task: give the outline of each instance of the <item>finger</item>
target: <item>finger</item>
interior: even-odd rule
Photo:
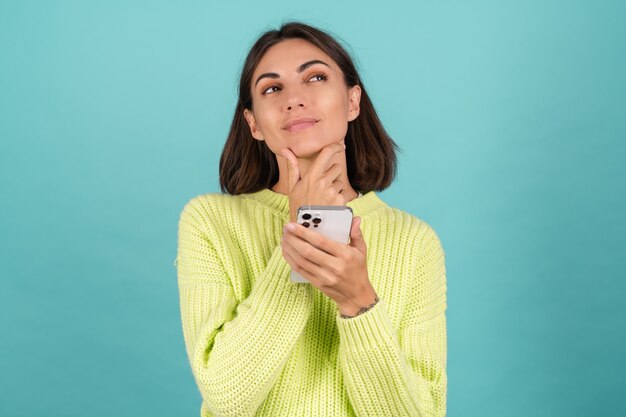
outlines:
[[[350,234],[350,241],[349,246],[356,248],[363,253],[367,252],[366,251],[366,244],[360,227],[361,223],[361,217],[357,216],[353,218]]]
[[[325,174],[318,184],[322,188],[334,191],[335,195],[335,205],[345,205],[346,201],[345,195],[341,194],[343,192],[347,182],[343,180],[343,168],[338,164],[333,164]]]
[[[310,174],[318,177],[322,176],[323,173],[327,171],[331,164],[331,160],[335,155],[345,151],[345,145],[341,143],[333,143],[324,147],[316,158],[312,166],[311,167]]]
[[[331,265],[337,261],[336,258],[303,239],[291,233],[286,233],[284,238],[285,242],[295,249],[299,256],[304,258],[322,267]]]
[[[301,179],[300,175],[300,171],[297,158],[288,148],[284,148],[281,152],[283,156],[287,160],[288,170],[288,189],[290,194],[294,187]]]
[[[330,187],[331,188],[339,195],[343,192],[345,184],[345,183],[339,180],[337,180],[333,182]]]
[[[288,223],[294,225],[295,228],[291,231],[287,226],[286,231],[285,238],[289,239],[289,243],[297,249],[301,253],[307,250],[306,257],[320,265],[330,265],[337,260],[333,258],[339,257],[345,249],[345,245],[332,239],[328,238],[301,225],[294,223]],[[311,246],[317,251],[309,251],[307,245]]]
[[[319,289],[320,284],[318,280],[311,274],[299,267],[295,260],[287,253],[283,251],[283,255],[285,259],[290,266],[292,270],[296,272],[303,277],[306,278],[309,283]]]
[[[284,242],[283,251],[283,255],[287,262],[293,270],[308,280],[310,284],[321,291],[327,296],[335,300],[339,300],[343,296],[345,299],[344,292],[346,292],[334,287],[339,282],[336,280],[324,281],[318,278],[315,274],[300,266],[296,260],[292,256],[294,249]]]
[[[297,262],[295,261],[289,251],[294,249],[287,249],[287,245],[283,244],[282,248],[282,252],[283,256],[290,267],[293,271],[297,272],[298,268],[299,270],[300,268]]]
[[[319,287],[321,286],[324,280],[323,278],[329,273],[323,269],[323,268],[300,255],[298,251],[285,240],[283,243],[283,254],[293,270],[304,277],[312,283]]]
[[[338,163],[334,163],[324,174],[324,177],[331,183],[338,179],[339,179],[343,172],[343,168]]]

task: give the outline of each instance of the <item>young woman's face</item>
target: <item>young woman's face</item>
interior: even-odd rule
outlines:
[[[348,122],[353,120],[359,115],[360,86],[348,88],[345,84],[341,70],[331,58],[318,48],[303,39],[289,39],[270,47],[260,61],[253,75],[251,86],[253,110],[245,109],[244,114],[255,139],[264,140],[273,153],[280,155],[283,148],[290,148],[298,158],[312,157],[328,144],[341,141],[345,138]]]

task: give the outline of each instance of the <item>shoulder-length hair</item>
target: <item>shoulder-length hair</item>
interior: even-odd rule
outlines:
[[[364,194],[372,190],[381,191],[388,187],[395,177],[397,168],[396,152],[399,148],[384,129],[350,56],[342,46],[331,36],[320,29],[298,22],[289,22],[284,24],[277,30],[271,30],[262,34],[254,44],[248,54],[242,69],[239,85],[238,100],[228,136],[220,158],[219,179],[222,192],[234,195],[259,191],[265,188],[269,188],[278,182],[279,170],[276,157],[264,141],[254,140],[244,115],[244,109],[253,110],[251,87],[253,74],[261,59],[268,49],[284,40],[297,38],[308,41],[333,59],[343,73],[344,80],[348,88],[358,84],[361,88],[360,112],[356,119],[348,123],[348,127],[345,139],[347,172],[351,187]]]

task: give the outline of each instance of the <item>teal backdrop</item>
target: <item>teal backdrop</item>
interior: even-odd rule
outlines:
[[[178,217],[185,203],[196,195],[218,191],[218,161],[234,109],[238,76],[248,48],[261,32],[293,18],[328,30],[348,44],[384,124],[401,148],[397,181],[379,197],[429,223],[443,240],[448,274],[448,416],[626,416],[625,380],[626,208],[626,4],[622,1],[315,1],[214,2],[210,1],[1,1],[0,5],[0,252],[2,257],[0,299],[0,416],[196,416],[201,402],[186,355],[181,328],[175,266]]]

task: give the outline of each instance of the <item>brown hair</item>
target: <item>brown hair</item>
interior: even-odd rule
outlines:
[[[243,113],[245,109],[252,109],[251,85],[253,74],[262,57],[268,49],[284,40],[297,38],[305,40],[320,49],[334,60],[343,73],[346,86],[351,87],[358,84],[361,88],[360,112],[356,119],[348,123],[348,127],[345,139],[347,172],[351,186],[364,194],[372,190],[381,191],[388,187],[395,177],[397,166],[396,152],[399,148],[386,132],[377,115],[350,56],[334,38],[319,29],[300,22],[284,23],[278,30],[271,30],[262,34],[251,48],[244,63],[240,79],[238,100],[228,136],[220,160],[219,171],[219,179],[222,192],[234,195],[259,191],[274,185],[279,180],[279,170],[275,155],[267,146],[265,142],[254,139]]]

